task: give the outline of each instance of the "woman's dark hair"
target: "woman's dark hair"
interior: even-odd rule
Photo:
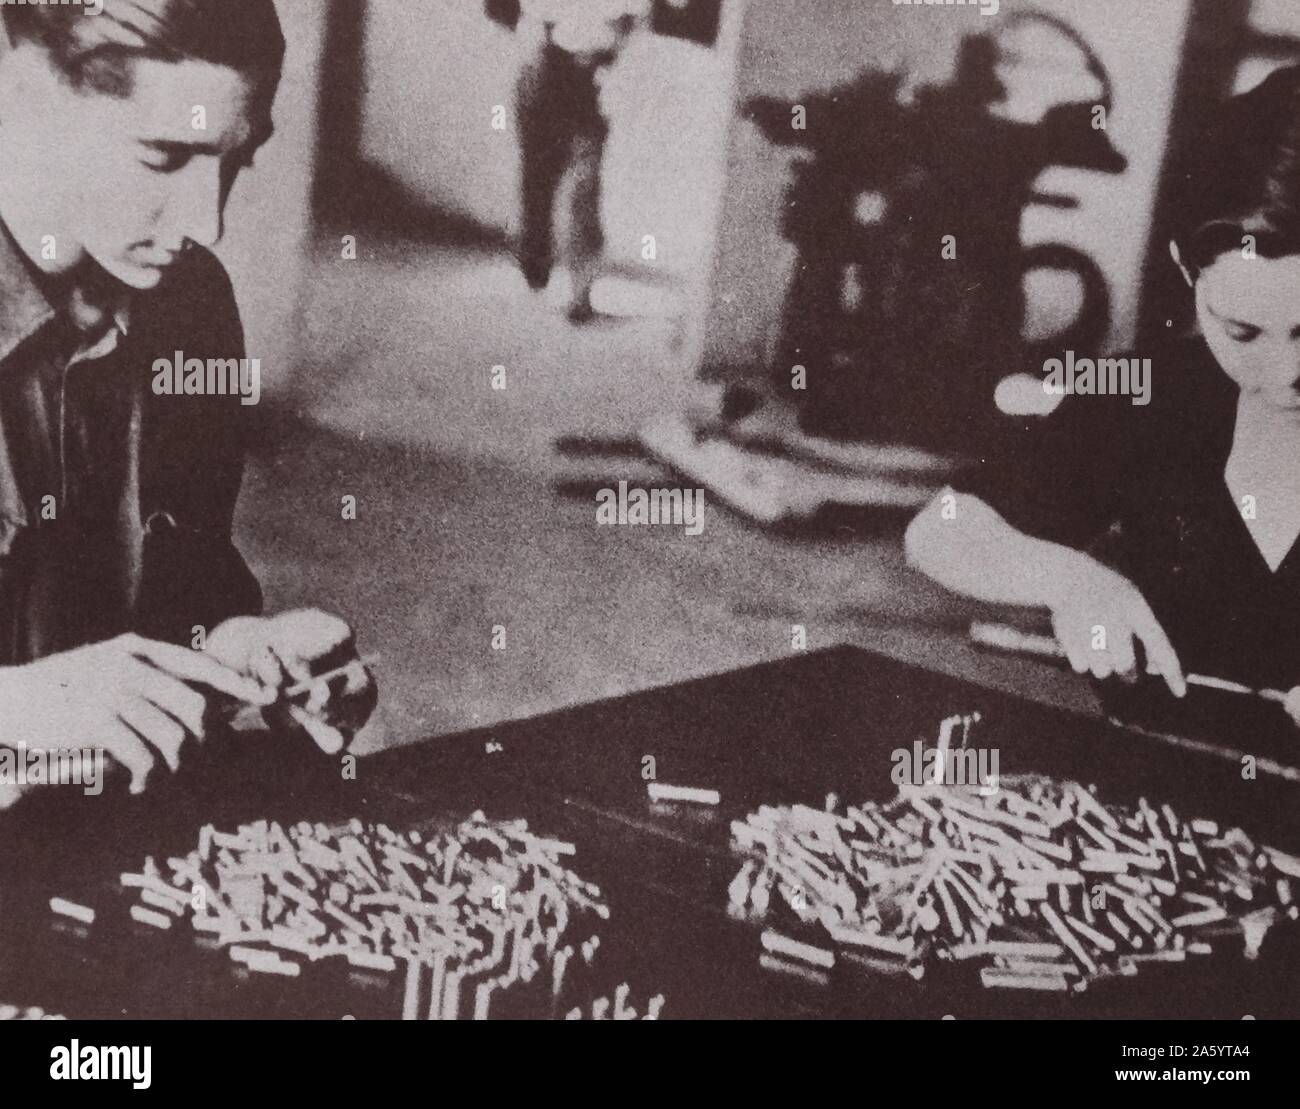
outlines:
[[[1246,235],[1253,236],[1256,255],[1268,259],[1300,254],[1300,65],[1277,70],[1252,91],[1229,99],[1219,109],[1177,175],[1173,197],[1173,236],[1185,265],[1197,272],[1226,252],[1242,250]]]
[[[83,4],[5,4],[0,7],[4,28],[12,45],[33,44],[45,49],[60,72],[76,87],[120,97],[131,94],[131,59],[144,58],[168,62],[198,60],[234,69],[254,80],[264,93],[267,112],[279,81],[285,50],[285,42],[273,0],[103,0],[102,12]]]

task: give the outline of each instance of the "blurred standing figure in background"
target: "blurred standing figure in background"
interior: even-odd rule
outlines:
[[[616,61],[639,21],[649,15],[651,0],[520,0],[519,32],[525,36],[525,61],[518,83],[518,123],[521,151],[522,223],[519,251],[520,266],[531,288],[539,291],[548,285],[554,263],[554,212],[556,195],[567,171],[573,178],[565,257],[573,281],[567,315],[578,324],[593,318],[591,295],[604,244],[601,216],[601,170],[609,127],[600,105],[600,86],[604,72]]]

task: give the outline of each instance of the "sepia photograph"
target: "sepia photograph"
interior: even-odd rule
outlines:
[[[0,0],[0,1010],[18,1089],[193,1090],[195,1027],[269,1090],[341,1092],[327,1062],[303,1081],[276,1032],[312,1021],[313,1052],[422,1052],[400,1021],[858,1021],[899,1067],[938,1067],[935,1090],[962,1091],[961,1064],[1095,1087],[1240,1083],[1292,1073],[1276,1029],[1300,1017],[1300,2],[1280,0]],[[218,1067],[212,1093],[254,1081]]]

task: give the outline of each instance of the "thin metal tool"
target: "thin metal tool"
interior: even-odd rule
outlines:
[[[1186,679],[1188,684],[1235,694],[1252,696],[1282,704],[1287,700],[1287,693],[1279,690],[1268,688],[1257,689],[1232,681],[1196,674],[1187,674]]]
[[[970,638],[979,645],[1006,651],[1034,655],[1060,661],[1066,656],[1057,641],[1049,636],[1027,633],[1005,624],[978,621],[971,624]],[[1192,673],[1184,676],[1187,684],[1234,694],[1254,697],[1284,705],[1288,696],[1286,692],[1268,688],[1257,689],[1234,681]]]
[[[303,681],[281,692],[280,701],[290,701],[309,693],[318,685],[328,683],[347,675],[359,664],[367,670],[379,663],[381,659],[380,654],[370,654],[354,660],[333,670]]]

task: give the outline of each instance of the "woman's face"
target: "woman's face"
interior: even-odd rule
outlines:
[[[1227,252],[1201,271],[1194,283],[1197,315],[1202,332],[1218,363],[1248,397],[1272,411],[1291,415],[1300,423],[1300,256],[1271,259],[1245,257],[1241,251]]]

